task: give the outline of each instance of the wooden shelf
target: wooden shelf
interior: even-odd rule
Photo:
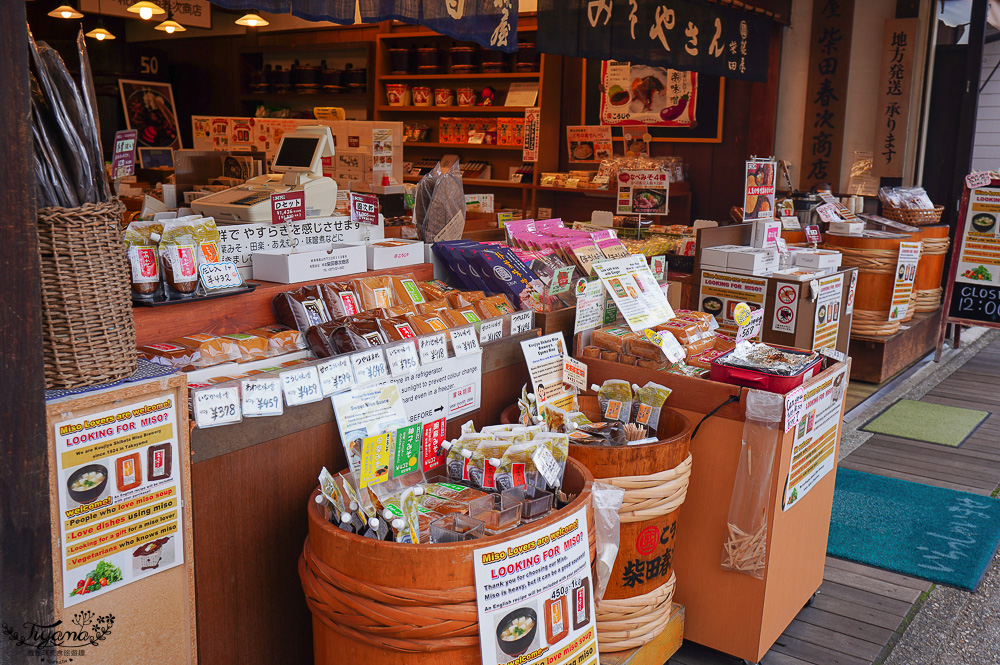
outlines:
[[[318,102],[341,101],[348,99],[355,99],[361,101],[367,100],[368,92],[349,92],[347,93],[329,93],[309,94],[287,93],[249,93],[241,94],[240,98],[247,101],[271,101],[289,103],[296,101],[308,102],[309,101]]]
[[[490,150],[523,151],[523,146],[498,145],[490,144],[449,143],[425,142],[403,142],[404,151],[408,147],[436,148],[459,149],[477,149]]]
[[[601,198],[615,198],[617,194],[616,190],[606,189],[598,189],[576,188],[545,186],[538,185],[533,188],[540,191],[548,191],[560,193],[580,193]],[[678,183],[671,183],[668,198],[680,197],[690,195],[691,191],[689,182],[680,182]]]
[[[510,113],[522,115],[527,107],[489,106],[437,106],[433,105],[429,106],[403,106],[382,105],[375,107],[378,112],[395,112],[440,113],[454,113],[458,114],[475,113]]]
[[[389,74],[379,77],[382,81],[393,80],[425,80],[429,81],[438,80],[536,80],[540,78],[540,72],[501,72],[499,73],[479,73],[457,74]]]
[[[467,179],[463,178],[463,185],[468,186],[476,186],[502,188],[517,189],[524,189],[532,187],[532,183],[516,183],[504,180],[471,178]],[[422,176],[410,176],[408,175],[404,177],[404,182],[418,182]]]

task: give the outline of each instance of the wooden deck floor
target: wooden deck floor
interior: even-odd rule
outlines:
[[[803,609],[761,661],[761,665],[869,665],[879,657],[921,594],[930,588],[930,582],[858,564],[828,557],[822,586],[812,605]],[[992,415],[958,448],[881,435],[875,435],[839,463],[841,467],[989,496],[1000,484],[1000,342],[995,342],[929,392],[921,401],[989,411]],[[687,641],[667,665],[735,665],[742,661]],[[866,391],[858,390],[858,398]]]

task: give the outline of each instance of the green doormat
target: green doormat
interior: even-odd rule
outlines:
[[[840,468],[837,473],[828,545],[828,555],[968,590],[975,590],[1000,541],[1000,500],[992,498]]]
[[[965,440],[990,414],[984,411],[974,410],[904,399],[898,401],[866,424],[862,429],[869,432],[956,447],[962,444]]]

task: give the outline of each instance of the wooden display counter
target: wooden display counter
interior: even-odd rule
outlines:
[[[588,383],[600,384],[607,379],[626,379],[631,383],[658,382],[674,390],[666,405],[686,415],[697,428],[690,445],[693,463],[686,500],[679,510],[673,565],[678,580],[674,600],[685,607],[685,639],[757,663],[822,584],[836,470],[827,473],[787,510],[783,510],[783,497],[791,466],[795,429],[783,434],[770,430],[777,440],[766,511],[767,554],[762,579],[720,567],[743,438],[748,390],[741,387],[586,358],[589,369]],[[805,383],[806,391],[832,380],[837,388],[846,388],[845,364],[826,360],[827,369]],[[832,403],[839,413],[832,453],[835,465],[845,401],[842,394]],[[752,441],[752,447],[768,445]],[[720,406],[710,418],[705,415]]]
[[[936,348],[942,313],[941,309],[929,313],[916,312],[910,322],[902,324],[897,332],[889,336],[881,337],[852,335],[849,353],[853,360],[850,380],[879,384],[889,380]]]
[[[369,276],[412,273],[419,282],[433,279],[433,266],[429,262],[403,267],[371,271],[312,281],[287,284],[257,280],[249,280],[259,284],[254,292],[222,298],[154,307],[137,306],[133,308],[138,346],[161,342],[196,333],[226,334],[243,331],[277,322],[270,302],[276,294],[305,286],[333,281],[342,281]]]
[[[308,527],[305,509],[323,465],[335,472],[347,467],[330,399],[306,405],[286,408],[283,416],[247,419],[237,425],[192,430],[192,498],[199,630],[198,659],[202,665],[228,665],[236,660],[245,665],[312,662],[312,622],[296,569]],[[540,334],[536,330],[483,345],[482,396],[479,410],[448,422],[448,437],[458,436],[461,424],[471,419],[477,427],[500,422],[500,411],[515,401],[529,378],[519,342]]]

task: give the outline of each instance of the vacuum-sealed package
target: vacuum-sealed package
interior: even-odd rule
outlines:
[[[168,299],[182,299],[194,296],[198,288],[198,255],[197,240],[195,236],[195,226],[192,221],[164,220],[163,232],[158,245],[158,251],[163,273],[164,292]]]
[[[159,221],[133,221],[128,226],[124,235],[124,241],[131,272],[131,285],[132,297],[147,300],[153,299],[160,293],[162,277],[157,249],[164,225]]]
[[[272,306],[279,322],[283,325],[305,332],[311,327],[330,321],[333,317],[330,313],[317,285],[309,285],[292,291],[288,291],[277,294],[272,300]]]

